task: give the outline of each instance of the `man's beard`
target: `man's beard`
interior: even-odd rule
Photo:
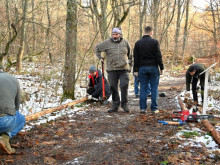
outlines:
[[[113,38],[114,43],[115,42],[119,42],[120,41],[120,37],[118,38]]]

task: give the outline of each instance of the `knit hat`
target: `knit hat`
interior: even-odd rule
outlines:
[[[4,68],[0,63],[0,69],[4,70]]]
[[[113,28],[112,33],[115,33],[122,34],[121,28]]]
[[[188,70],[189,72],[193,72],[195,69],[196,71],[196,67],[192,65],[191,65]]]
[[[90,74],[91,72],[95,72],[97,70],[95,66],[96,65],[91,65],[93,66],[90,66],[89,70]]]

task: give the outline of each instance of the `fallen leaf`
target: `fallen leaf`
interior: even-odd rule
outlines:
[[[56,160],[50,157],[44,157],[44,163],[47,164],[51,165],[52,164],[56,163]]]

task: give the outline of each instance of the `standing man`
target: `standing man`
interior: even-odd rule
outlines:
[[[156,39],[152,39],[153,31],[152,27],[148,25],[145,29],[145,33],[143,37],[138,41],[135,43],[134,52],[134,74],[135,76],[139,76],[140,82],[140,111],[141,113],[145,113],[147,106],[146,102],[147,100],[147,95],[148,83],[150,83],[151,91],[151,112],[154,113],[159,113],[158,106],[158,90],[159,80],[160,74],[162,74],[164,69],[163,60],[162,62],[162,57],[158,41]]]
[[[201,92],[202,101],[203,103],[204,93],[205,76],[205,73],[204,73],[200,75],[200,73],[201,73],[206,69],[205,65],[198,63],[194,63],[196,64],[192,64],[188,69],[186,73],[186,90],[189,91],[190,91],[190,84],[192,84],[192,89],[193,99],[196,104],[198,103],[198,99],[197,92],[198,92],[197,87],[198,80],[200,80]]]
[[[9,139],[16,135],[23,127],[25,123],[25,116],[19,113],[20,99],[20,88],[19,83],[17,79],[11,75],[3,71],[4,69],[0,64],[0,150],[4,153],[11,154],[15,153],[15,149],[10,147]]]
[[[131,60],[130,50],[130,46],[128,42],[124,39],[122,37],[122,32],[120,28],[114,28],[112,32],[112,37],[96,45],[95,50],[97,57],[101,60],[105,59],[101,56],[101,52],[105,52],[106,54],[107,66],[108,78],[112,95],[113,104],[111,109],[107,112],[110,112],[108,113],[117,112],[120,105],[121,103],[121,106],[124,110],[125,112],[129,112],[128,103],[128,98],[127,100],[128,95],[129,75],[129,64]],[[118,83],[120,80],[121,98],[121,102],[120,100],[118,88]]]

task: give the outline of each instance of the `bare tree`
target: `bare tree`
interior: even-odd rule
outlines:
[[[20,39],[20,43],[18,52],[17,57],[17,62],[16,69],[19,73],[22,68],[22,60],[24,52],[25,36],[25,26],[27,11],[27,6],[28,6],[27,4],[28,0],[25,0],[23,6],[23,13],[21,29]]]
[[[76,64],[77,44],[77,2],[74,0],[68,0],[67,3],[67,10],[66,29],[66,47],[65,62],[64,69],[63,88],[63,98],[69,98],[74,99],[75,97],[74,93],[75,89],[75,85],[76,81],[75,80],[76,68]]]
[[[184,58],[186,43],[188,35],[188,27],[189,13],[189,6],[190,0],[186,0],[186,8],[185,6],[186,10],[185,20],[184,31],[183,41],[182,52],[182,58]]]
[[[139,25],[139,30],[140,34],[139,37],[141,38],[143,34],[143,24],[144,16],[146,15],[147,5],[147,0],[140,0],[139,3],[140,18]]]
[[[108,0],[96,0],[92,0],[91,7],[92,8],[90,8],[92,12],[96,17],[98,21],[99,28],[102,40],[104,40],[108,38],[107,25],[108,27],[107,22],[107,12]],[[99,13],[99,7],[98,2],[99,1],[101,10]]]
[[[175,59],[178,55],[179,41],[180,29],[181,25],[180,27],[181,19],[181,10],[183,3],[181,0],[177,0],[177,9],[178,7],[177,12],[177,16],[176,25],[175,38],[174,45],[175,43],[174,49],[174,53],[172,61],[174,62]]]

